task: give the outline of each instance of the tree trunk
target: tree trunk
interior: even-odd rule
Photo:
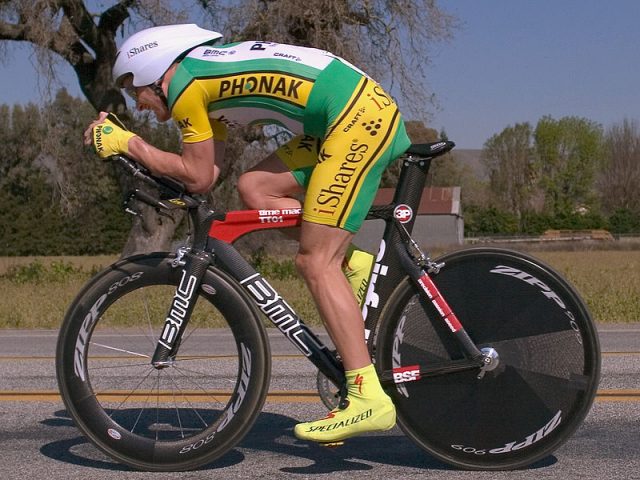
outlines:
[[[136,210],[140,213],[134,219],[132,227],[127,241],[120,256],[124,257],[140,253],[148,253],[158,251],[171,251],[172,247],[171,243],[177,227],[184,216],[184,212],[177,210],[172,211],[170,216],[159,215],[154,208],[144,205],[137,205]]]

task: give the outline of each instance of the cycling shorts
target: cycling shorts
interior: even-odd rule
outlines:
[[[297,181],[306,191],[303,209],[303,219],[310,222],[338,227],[354,233],[359,230],[372,204],[384,170],[410,146],[401,115],[394,101],[373,80],[357,74],[357,81],[347,102],[336,105],[345,96],[327,94],[323,112],[330,121],[329,126],[323,139],[315,136],[301,135],[295,137],[276,151],[277,155],[291,171]],[[346,82],[336,82],[334,75],[333,89],[340,89]]]

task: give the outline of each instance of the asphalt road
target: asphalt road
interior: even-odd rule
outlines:
[[[220,460],[198,471],[182,473],[158,473],[136,472],[107,458],[81,436],[66,413],[57,393],[54,363],[56,331],[0,331],[0,431],[0,479],[114,479],[305,478],[418,478],[477,479],[601,478],[640,479],[640,324],[603,326],[600,331],[603,354],[600,394],[584,424],[569,441],[552,456],[525,470],[513,472],[467,472],[455,470],[430,457],[411,443],[397,428],[389,432],[351,439],[340,449],[327,449],[297,441],[291,432],[296,422],[325,414],[326,410],[314,396],[271,396],[255,426],[240,444]],[[315,383],[315,371],[302,357],[290,356],[297,352],[274,333],[271,337],[274,361],[271,391],[313,391]]]

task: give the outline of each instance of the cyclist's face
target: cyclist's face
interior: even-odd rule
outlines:
[[[142,111],[149,110],[153,111],[158,121],[163,122],[170,119],[170,113],[167,106],[164,101],[151,86],[133,87],[131,79],[127,79],[123,84],[123,88],[128,95],[136,101],[136,106],[137,110]]]

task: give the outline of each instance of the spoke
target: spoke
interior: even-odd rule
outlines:
[[[210,426],[205,420],[200,414],[196,408],[186,396],[182,393],[182,396],[186,402],[203,424],[206,429]],[[169,373],[169,377],[171,381],[176,387],[176,389],[182,392],[182,389],[177,384],[171,373]],[[181,429],[181,433],[184,439],[184,434],[180,420],[179,412],[178,417],[180,424]],[[175,399],[175,393],[174,396]],[[176,407],[177,410],[177,404]]]
[[[150,356],[146,354],[135,352],[121,348],[114,347],[92,341],[91,344],[92,345],[110,350],[128,354],[145,358],[150,358]]]
[[[109,365],[97,367],[91,367],[87,369],[93,371],[99,370],[116,369],[126,368],[141,367],[148,367],[150,364],[147,362],[143,363],[135,363],[125,364]],[[112,360],[116,360],[119,358],[115,358]]]
[[[173,368],[179,371],[184,378],[190,378],[185,375],[185,371],[186,373],[190,373],[203,377],[211,377],[213,378],[214,376],[207,373],[196,370],[191,369],[182,367],[183,366],[177,367],[179,366],[174,365]],[[225,379],[230,383],[235,383],[235,379]],[[216,378],[221,379],[220,377],[216,377]]]
[[[184,440],[185,437],[184,430],[181,419],[180,410],[178,406],[177,400],[176,398],[175,391],[172,391],[173,395],[174,405],[176,412],[178,422],[181,436]],[[175,385],[175,382],[174,382],[171,374],[169,374],[169,377],[174,385]],[[178,389],[180,388],[176,385]]]
[[[195,389],[202,391],[204,395],[210,397],[214,401],[220,403],[225,403],[220,400],[214,396],[203,387],[201,382],[196,382],[189,376],[184,373],[189,371],[178,367],[174,366],[173,369],[179,373],[181,377],[187,380],[191,384],[192,384]],[[231,381],[230,383],[235,383],[235,381]]]
[[[119,410],[128,399],[132,396],[134,392],[138,390],[141,385],[150,377],[154,370],[155,369],[150,369],[148,373],[144,376],[136,386],[132,389],[130,391],[126,396],[120,403],[120,404],[115,407],[115,410]],[[111,418],[113,414],[112,414],[108,416]],[[145,404],[146,406],[146,401]]]

